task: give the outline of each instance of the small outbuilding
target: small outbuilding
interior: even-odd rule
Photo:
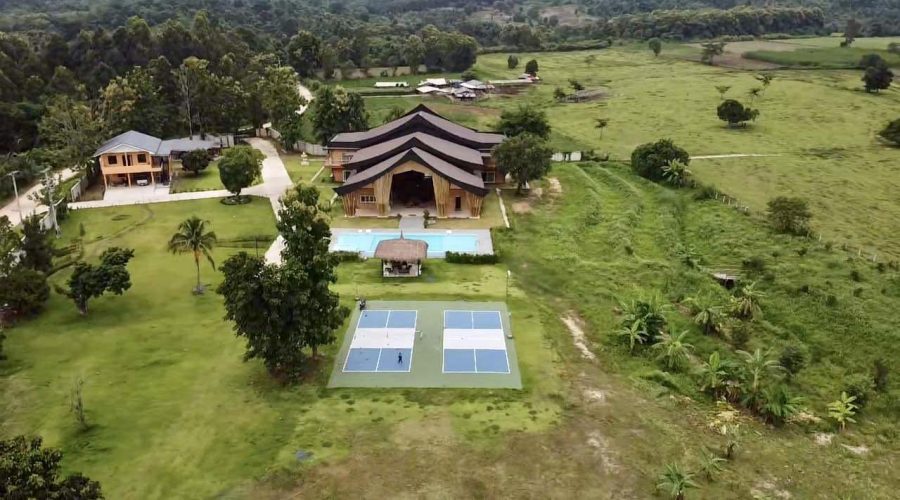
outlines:
[[[383,277],[416,277],[421,275],[422,265],[427,256],[428,244],[423,240],[406,239],[401,234],[400,238],[380,241],[374,253],[374,257],[382,260]]]

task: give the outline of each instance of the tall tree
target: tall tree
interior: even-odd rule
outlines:
[[[174,254],[191,253],[194,259],[197,273],[196,286],[193,290],[195,294],[202,294],[204,290],[200,280],[200,258],[204,256],[215,271],[216,266],[211,252],[217,241],[215,232],[207,230],[209,222],[201,219],[195,215],[179,223],[177,232],[173,234],[168,243],[168,250]]]
[[[41,136],[56,153],[60,161],[73,168],[80,169],[89,164],[102,136],[101,132],[103,128],[102,121],[96,112],[87,103],[74,100],[70,97],[62,95],[51,98],[39,127]]]
[[[514,55],[509,55],[507,59],[507,60],[508,69],[514,69],[518,66],[519,62],[518,56]]]
[[[259,80],[257,89],[261,102],[262,107],[268,118],[278,125],[288,122],[300,107],[305,103],[298,91],[299,81],[293,68],[285,66],[272,66],[265,69],[264,77]]]
[[[192,56],[184,60],[180,67],[174,70],[173,73],[181,101],[181,106],[184,118],[188,126],[189,134],[194,135],[194,126],[198,119],[198,101],[201,97],[201,93],[204,82],[210,78],[208,70],[209,62]]]
[[[150,70],[143,68],[135,68],[124,76],[114,78],[103,90],[101,94],[101,113],[107,134],[113,135],[130,130],[136,130],[155,136],[163,135],[164,125],[169,119],[169,111],[160,94],[160,88]]]
[[[63,499],[98,500],[103,498],[100,484],[78,473],[61,477],[61,463],[63,456],[60,451],[43,447],[41,438],[37,437],[30,440],[21,435],[11,439],[0,441],[0,497],[12,499]]]
[[[631,159],[631,164],[632,168],[638,175],[655,181],[659,181],[665,179],[665,172],[664,167],[671,164],[672,162],[677,161],[685,165],[689,165],[690,161],[690,155],[683,149],[674,144],[670,139],[663,139],[653,143],[644,144],[639,146],[632,152]]]
[[[332,88],[328,86],[321,86],[317,92],[312,104],[312,124],[317,137],[322,144],[326,143],[335,135],[342,132],[362,131],[368,128],[368,116],[363,99],[358,93],[348,92],[340,86]]]
[[[293,67],[301,76],[306,77],[313,75],[315,70],[321,66],[322,42],[317,36],[308,31],[300,31],[292,37],[286,47],[288,56],[288,60]]]
[[[712,66],[715,57],[723,54],[726,43],[724,42],[709,42],[701,44],[702,50],[701,57],[701,61]]]
[[[844,33],[844,39],[839,46],[843,47],[850,47],[860,33],[862,26],[862,24],[854,18],[849,18],[846,23]]]
[[[552,151],[541,138],[530,134],[521,134],[508,139],[495,148],[494,156],[498,167],[502,172],[509,173],[516,182],[516,191],[519,195],[527,182],[540,179],[550,171]]]
[[[525,72],[533,77],[536,76],[539,70],[539,65],[537,59],[531,59],[526,63],[525,68]]]

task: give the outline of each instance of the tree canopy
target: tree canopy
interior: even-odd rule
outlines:
[[[653,143],[649,143],[638,146],[632,153],[631,158],[631,168],[640,176],[656,181],[665,180],[665,167],[676,161],[684,165],[689,165],[690,161],[690,155],[683,149],[677,146],[669,139],[663,139]]]
[[[495,150],[494,155],[498,168],[502,171],[510,174],[516,183],[518,193],[520,193],[525,184],[543,177],[550,171],[552,150],[548,147],[543,139],[538,136],[526,133],[516,135],[500,144]]]
[[[335,135],[342,132],[362,131],[368,129],[368,116],[363,99],[358,93],[348,92],[342,87],[338,86],[333,88],[328,86],[321,86],[317,92],[311,108],[313,129],[321,144],[325,144]]]
[[[233,194],[234,198],[240,197],[241,190],[251,185],[261,175],[262,163],[264,157],[261,152],[249,146],[241,145],[225,150],[218,164],[220,180],[227,190]]]
[[[878,133],[879,137],[880,137],[895,146],[900,146],[900,118],[899,118],[892,121],[888,124]]]
[[[550,135],[551,127],[545,112],[542,110],[530,105],[521,105],[515,109],[507,109],[502,112],[497,128],[498,131],[510,137],[514,137],[523,134],[530,134],[545,139]]]
[[[101,254],[99,264],[90,264],[83,262],[76,263],[72,274],[67,281],[67,289],[57,286],[56,291],[72,300],[81,315],[88,314],[88,304],[91,299],[99,297],[108,292],[117,295],[121,295],[131,287],[130,275],[127,269],[127,264],[134,255],[134,250],[116,247],[109,247]]]
[[[197,175],[208,167],[212,159],[208,151],[204,149],[199,149],[186,153],[182,158],[182,168],[185,170]]]
[[[78,473],[62,477],[61,470],[62,453],[56,449],[44,448],[40,437],[28,439],[24,436],[18,436],[11,439],[0,441],[0,497],[11,499],[63,499],[96,500],[103,498],[100,484]]]
[[[780,196],[769,201],[767,205],[767,212],[768,218],[772,226],[776,231],[794,234],[806,234],[809,229],[809,222],[812,218],[812,214],[809,209],[807,201],[801,198]]]
[[[743,125],[747,122],[756,119],[759,115],[759,111],[748,106],[746,107],[738,101],[733,99],[727,99],[720,103],[717,109],[717,115],[720,120],[727,122],[729,126]]]

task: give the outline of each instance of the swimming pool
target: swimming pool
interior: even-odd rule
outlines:
[[[462,252],[475,253],[478,249],[478,236],[474,234],[428,233],[417,233],[403,232],[404,238],[425,241],[428,245],[428,255],[443,254],[447,252]],[[362,252],[368,254],[373,254],[379,242],[390,239],[397,239],[400,235],[400,231],[395,232],[351,233],[338,233],[333,236],[334,240],[332,251],[343,251]]]

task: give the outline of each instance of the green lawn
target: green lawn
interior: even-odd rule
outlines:
[[[135,248],[136,256],[129,266],[134,287],[123,295],[93,300],[89,316],[81,318],[71,303],[55,293],[42,316],[6,332],[5,352],[10,358],[0,366],[0,435],[41,434],[48,445],[63,449],[65,470],[82,472],[101,481],[108,498],[170,498],[257,497],[281,480],[309,470],[319,471],[352,457],[362,447],[372,452],[392,451],[396,445],[384,440],[386,432],[402,446],[420,439],[419,432],[435,424],[478,457],[483,449],[499,449],[509,433],[538,433],[560,422],[562,385],[552,352],[545,348],[541,308],[513,289],[510,309],[515,316],[516,342],[526,391],[499,390],[430,392],[423,390],[322,390],[337,346],[328,349],[319,374],[303,385],[285,388],[274,384],[258,362],[242,363],[243,346],[223,319],[221,300],[212,290],[199,298],[190,293],[195,272],[190,256],[167,254],[164,244],[181,220],[194,213],[208,219],[222,241],[275,234],[273,215],[266,199],[256,199],[249,205],[232,207],[210,200],[76,211],[63,224],[63,242],[69,242],[84,226],[87,259],[95,259],[103,249],[115,245]],[[505,275],[502,268],[433,264],[432,279],[410,287],[380,279],[378,262],[341,265],[339,291],[348,303],[359,293],[403,300],[505,300]],[[92,429],[81,433],[68,409],[68,393],[77,376],[85,378],[84,399]],[[203,282],[215,285],[221,277],[203,263]],[[297,464],[296,451],[312,451],[314,459],[309,465]],[[217,248],[215,259],[219,264],[236,249]],[[361,490],[373,488],[361,477],[355,486]],[[418,429],[414,435],[402,430],[411,425]],[[63,282],[63,272],[52,281]]]
[[[176,162],[175,167],[175,178],[171,184],[170,191],[172,193],[221,190],[225,189],[220,179],[218,165],[218,160],[213,160],[208,167],[196,175],[181,169],[180,162]],[[250,185],[256,185],[262,182],[261,176]]]

